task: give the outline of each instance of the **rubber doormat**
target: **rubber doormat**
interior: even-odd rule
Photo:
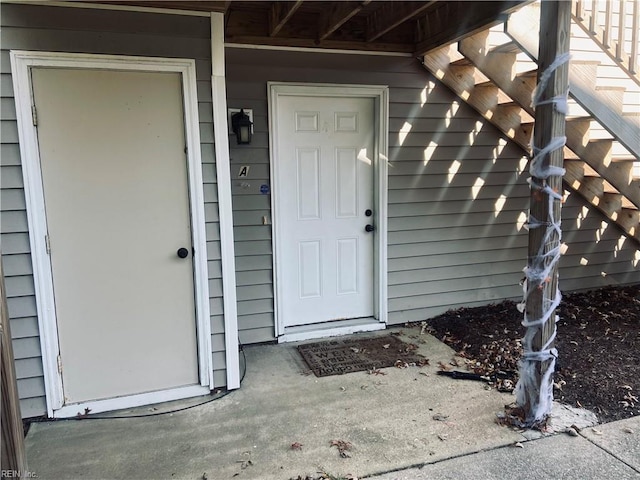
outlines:
[[[298,350],[307,364],[317,377],[329,376],[361,371],[366,371],[399,365],[404,366],[413,364],[422,366],[428,362],[425,357],[415,352],[416,346],[406,343],[394,336],[388,335],[387,336],[356,339],[348,339],[324,341],[301,345],[298,346]]]

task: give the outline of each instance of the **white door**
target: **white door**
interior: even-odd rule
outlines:
[[[286,327],[373,316],[374,304],[373,232],[366,231],[366,225],[373,225],[373,201],[374,102],[373,98],[352,98],[280,96],[278,100],[277,151],[277,190],[274,194],[277,212],[277,232],[280,292],[281,322]]]
[[[195,318],[192,249],[181,80],[181,74],[58,68],[34,68],[32,77],[45,206],[48,229],[60,355],[60,362],[65,404],[97,400],[195,385],[199,382]],[[186,248],[186,259],[176,255],[179,248]]]

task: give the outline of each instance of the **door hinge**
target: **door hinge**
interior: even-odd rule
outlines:
[[[61,357],[59,354],[57,357],[57,368],[59,373],[62,374],[62,362]]]
[[[31,110],[32,114],[32,118],[33,126],[37,126],[38,125],[37,118],[37,110],[35,105],[32,105]]]
[[[46,253],[50,255],[51,251],[50,240],[49,235],[45,235],[45,241]]]

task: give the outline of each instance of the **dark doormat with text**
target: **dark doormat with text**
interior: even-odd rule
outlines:
[[[406,343],[395,336],[387,335],[383,336],[357,339],[330,340],[301,345],[297,347],[304,360],[317,377],[329,376],[361,371],[370,371],[393,366],[404,367],[412,365],[422,366],[427,364],[428,360],[423,356],[415,352],[417,345]]]

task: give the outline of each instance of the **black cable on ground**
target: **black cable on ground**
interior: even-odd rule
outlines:
[[[54,419],[45,418],[34,420],[31,423],[39,423],[53,421],[68,421],[91,420],[129,419],[134,418],[141,418],[158,416],[176,413],[205,405],[225,397],[235,390],[224,390],[226,391],[215,393],[216,396],[203,402],[185,407],[178,408],[173,410],[144,414],[130,415],[110,416],[84,415],[80,414],[76,417],[62,418],[52,418]],[[242,354],[243,360],[243,370],[240,382],[241,385],[246,373],[247,366],[246,363],[246,357],[242,343],[239,343],[239,350]]]

